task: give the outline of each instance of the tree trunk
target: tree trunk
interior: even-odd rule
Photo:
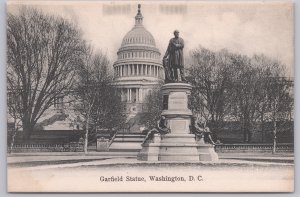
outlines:
[[[24,133],[23,138],[25,141],[29,141],[31,134],[33,130],[33,127],[30,122],[26,121],[22,121],[23,127],[23,131]]]
[[[261,124],[261,128],[262,136],[261,141],[262,139],[262,143],[265,143],[265,135],[264,124],[264,120]]]
[[[249,125],[247,128],[247,141],[249,144],[252,140],[251,131]]]
[[[246,143],[247,141],[247,135],[245,126],[243,123],[242,127],[243,135],[243,142]]]
[[[247,139],[247,135],[246,130],[244,118],[242,120],[241,130],[242,128],[243,136],[243,142],[246,143]]]
[[[276,152],[276,148],[277,140],[276,142],[277,134],[277,124],[275,119],[273,122],[274,129],[273,132],[273,145],[272,154],[275,154]]]
[[[264,124],[264,119],[262,115],[261,118],[261,138],[262,136],[261,140],[263,144],[265,141],[265,137]]]
[[[18,129],[17,123],[15,119],[14,123],[14,127],[13,134],[11,140],[10,146],[9,149],[9,153],[12,153],[13,148],[16,135],[17,135]]]
[[[85,131],[85,135],[84,150],[85,154],[87,154],[88,150],[88,137],[89,123],[89,115],[87,118]]]

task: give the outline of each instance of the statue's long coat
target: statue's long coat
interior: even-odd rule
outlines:
[[[183,68],[184,66],[184,59],[183,54],[184,42],[182,38],[174,38],[170,39],[167,51],[165,56],[168,56],[168,62],[170,67],[177,68]]]

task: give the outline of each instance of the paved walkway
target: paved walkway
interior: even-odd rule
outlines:
[[[118,164],[114,161],[120,161],[122,164],[125,161],[129,161],[129,163],[143,163],[143,161],[136,161],[137,152],[90,152],[86,154],[82,153],[70,152],[52,152],[50,153],[19,153],[9,154],[7,158],[7,164],[12,167],[49,166],[53,167],[58,166],[62,167],[63,166],[73,165],[77,166],[84,165],[99,165],[110,164]],[[243,163],[254,164],[252,163],[267,164],[294,164],[294,158],[293,154],[268,154],[264,153],[241,154],[224,153],[220,153],[218,158],[220,158],[218,163],[235,163],[239,164]]]

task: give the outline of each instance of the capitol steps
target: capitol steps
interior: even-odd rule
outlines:
[[[112,152],[138,152],[142,147],[141,145],[145,137],[146,136],[139,133],[129,133],[127,134],[117,134],[114,139],[111,145],[110,144],[109,151]]]

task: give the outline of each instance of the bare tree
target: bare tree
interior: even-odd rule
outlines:
[[[146,110],[143,114],[141,119],[141,123],[145,125],[148,129],[155,127],[156,127],[157,120],[158,120],[160,116],[163,109],[163,96],[161,90],[161,88],[162,84],[158,84],[155,88],[154,86],[153,88],[145,98],[145,106]]]
[[[191,56],[192,61],[192,65],[189,69],[189,73],[188,80],[193,86],[192,94],[190,98],[190,103],[193,113],[204,118],[208,121],[217,122],[223,120],[225,113],[226,115],[227,105],[226,101],[227,99],[227,93],[226,93],[230,80],[230,54],[225,50],[214,52],[204,48],[200,47],[192,52]]]
[[[9,118],[13,119],[13,124],[10,128],[8,124],[8,138],[9,136],[8,142],[10,142],[10,144],[8,152],[10,153],[12,150],[14,145],[15,139],[16,136],[22,127],[20,114],[19,112],[21,107],[20,104],[21,104],[20,100],[19,91],[18,93],[15,89],[14,91],[8,90],[7,101],[8,108],[7,109],[10,116]]]
[[[256,111],[257,97],[257,89],[259,81],[259,75],[258,71],[251,66],[251,61],[247,56],[235,55],[233,57],[235,74],[233,75],[232,82],[232,87],[230,90],[231,99],[230,99],[233,104],[233,115],[239,118],[241,124],[241,128],[244,136],[244,142],[251,142],[251,135],[252,137],[251,131],[253,127],[253,123],[256,121],[257,115]]]
[[[124,124],[125,118],[125,113],[123,113],[123,107],[120,98],[116,89],[111,85],[112,79],[112,75],[110,75],[108,67],[109,63],[107,56],[100,52],[94,53],[91,47],[86,47],[86,53],[83,59],[83,63],[77,73],[78,77],[75,90],[74,95],[77,100],[75,107],[75,110],[79,112],[84,117],[85,125],[85,135],[84,152],[87,153],[88,151],[88,142],[89,134],[90,130],[96,130],[96,128],[102,128],[111,129],[116,128]]]
[[[80,33],[76,26],[64,19],[44,14],[36,9],[26,7],[22,7],[17,14],[8,13],[7,22],[7,73],[8,91],[18,93],[20,98],[17,103],[13,103],[8,107],[21,119],[25,138],[28,139],[37,122],[47,109],[52,105],[54,100],[58,95],[62,96],[68,94],[72,86],[75,72],[75,68],[80,60],[82,52],[82,41]]]
[[[254,55],[251,60],[251,63],[253,67],[257,70],[259,77],[256,88],[256,100],[257,98],[256,107],[257,113],[260,124],[262,137],[261,141],[265,143],[265,135],[266,137],[265,128],[265,124],[268,120],[267,115],[270,110],[270,105],[269,95],[272,82],[273,84],[272,80],[276,78],[279,79],[282,74],[282,69],[280,65],[275,61],[263,55]]]
[[[225,50],[215,52],[201,47],[191,52],[191,65],[188,78],[189,82],[193,85],[193,89],[190,99],[190,103],[193,113],[213,123],[216,123],[225,120],[239,120],[244,137],[244,142],[251,142],[252,131],[260,120],[261,123],[262,137],[265,141],[265,121],[272,121],[274,126],[274,133],[276,133],[276,125],[278,114],[287,114],[286,111],[291,111],[292,107],[290,107],[292,98],[287,96],[288,87],[278,84],[283,84],[282,77],[284,76],[283,65],[272,59],[268,58],[263,55],[255,55],[251,58],[244,55],[230,53]],[[269,119],[272,115],[272,120]],[[274,138],[276,141],[276,134]]]
[[[293,107],[293,99],[291,96],[290,92],[292,89],[291,87],[293,86],[292,82],[288,79],[284,77],[273,77],[269,79],[268,90],[269,90],[267,95],[269,104],[269,111],[268,116],[269,120],[273,123],[273,146],[272,153],[276,153],[277,139],[277,135],[279,131],[280,127],[278,126],[279,122],[288,122],[289,116],[291,111]],[[280,126],[285,128],[285,125]]]
[[[282,123],[286,123],[290,122],[289,118],[291,114],[293,107],[292,89],[293,83],[292,81],[285,77],[284,65],[277,61],[278,60],[271,59],[263,55],[254,55],[252,59],[252,65],[259,73],[259,78],[258,85],[256,93],[257,97],[257,109],[261,124],[261,129],[263,141],[265,140],[265,122],[272,122],[273,132],[273,148],[272,152],[276,153],[277,134],[280,129],[278,123],[281,123],[281,127],[286,127]]]

